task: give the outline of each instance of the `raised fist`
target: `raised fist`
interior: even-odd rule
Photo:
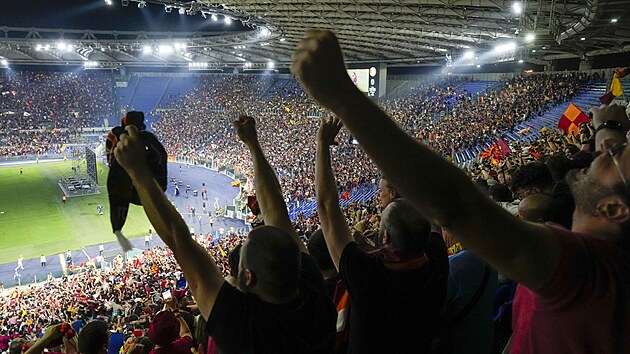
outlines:
[[[238,135],[239,139],[249,146],[258,142],[257,134],[256,129],[256,123],[254,118],[247,116],[243,115],[233,122],[233,126],[236,131]]]
[[[305,90],[321,105],[334,111],[335,107],[344,100],[345,94],[358,90],[353,84],[347,73],[338,40],[331,31],[314,30],[306,33],[306,35],[298,45],[293,56],[292,73],[298,77]]]

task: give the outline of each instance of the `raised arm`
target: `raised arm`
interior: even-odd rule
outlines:
[[[240,139],[244,142],[250,151],[252,157],[254,168],[254,181],[257,201],[258,201],[266,225],[277,227],[293,235],[302,253],[308,253],[304,244],[298,237],[288,215],[287,207],[283,198],[281,188],[277,178],[272,168],[266,158],[259,143],[254,118],[246,116],[242,116],[232,123]]]
[[[339,205],[338,193],[330,159],[330,146],[335,144],[335,137],[343,124],[336,118],[323,118],[319,129],[317,149],[315,183],[317,203],[317,208],[325,241],[335,267],[339,270],[339,263],[344,247],[353,240],[350,229]]]
[[[201,314],[207,319],[211,312],[217,296],[224,280],[213,259],[199,244],[192,239],[187,225],[175,208],[166,197],[153,177],[145,159],[145,148],[139,137],[137,129],[133,126],[126,126],[127,134],[122,135],[121,139],[114,152],[117,160],[130,176],[139,195],[145,212],[159,236],[172,251],[186,278],[198,304]]]
[[[298,76],[307,92],[323,106],[329,109],[338,117],[357,139],[362,147],[383,172],[388,181],[422,213],[472,249],[500,272],[534,289],[539,288],[547,282],[559,259],[559,247],[553,233],[543,226],[520,222],[478,191],[462,171],[430,149],[406,134],[382,111],[353,85],[346,72],[340,48],[335,35],[327,31],[310,31],[298,46],[294,54],[293,73]]]

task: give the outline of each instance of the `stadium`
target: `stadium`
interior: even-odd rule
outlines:
[[[630,214],[630,153],[626,152],[630,115],[630,23],[625,0],[400,1],[210,2],[203,0],[71,0],[63,2],[13,3],[0,14],[0,64],[0,353],[224,353],[630,353],[630,266],[628,240]]]

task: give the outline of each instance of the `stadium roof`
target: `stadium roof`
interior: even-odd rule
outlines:
[[[390,65],[443,65],[447,59],[455,63],[493,62],[522,60],[540,65],[555,59],[576,58],[630,51],[630,15],[626,15],[627,1],[618,0],[512,1],[468,0],[283,0],[277,1],[225,0],[221,5],[207,1],[143,0],[91,0],[87,6],[85,1],[51,2],[27,11],[4,11],[0,18],[0,25],[4,35],[0,39],[0,55],[10,63],[39,65],[90,62],[93,67],[141,66],[188,66],[194,69],[207,69],[226,66],[241,66],[253,69],[289,65],[293,49],[306,30],[312,28],[333,29],[339,37],[348,62],[386,62]],[[47,15],[62,12],[64,16]]]

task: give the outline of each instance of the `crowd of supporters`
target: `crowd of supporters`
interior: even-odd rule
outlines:
[[[101,268],[101,263],[96,258],[81,266],[76,274],[55,278],[51,276],[42,284],[2,291],[0,305],[0,352],[7,350],[9,341],[17,341],[24,344],[24,350],[30,346],[43,335],[47,327],[61,323],[71,323],[76,332],[92,319],[98,319],[107,323],[112,332],[121,334],[112,337],[109,353],[117,353],[123,343],[123,333],[127,338],[131,332],[137,337],[146,336],[152,319],[164,306],[164,292],[169,291],[180,299],[180,307],[189,309],[194,303],[186,293],[185,278],[170,249],[156,247],[141,253],[126,261],[119,254],[111,263],[112,267]],[[214,240],[208,235],[197,235],[196,240],[216,261],[219,268],[224,276],[230,275],[229,252],[244,242],[244,236],[231,231],[222,238]],[[71,353],[71,343],[67,343],[64,353]],[[196,328],[194,320],[188,323],[192,331]]]
[[[104,121],[113,115],[115,111],[114,81],[112,74],[94,73],[60,73],[54,72],[46,73],[26,72],[10,72],[0,76],[0,156],[60,154],[64,144],[72,142],[75,133],[86,127],[102,126]]]
[[[130,127],[113,153],[134,182],[147,215],[168,248],[156,248],[127,263],[121,261],[108,271],[91,270],[59,280],[49,279],[43,289],[12,290],[4,296],[0,323],[2,351],[23,338],[30,341],[27,353],[37,353],[63,336],[64,353],[143,352],[189,352],[192,346],[203,352],[273,352],[360,353],[373,352],[492,353],[507,349],[515,353],[558,352],[630,352],[627,300],[630,269],[626,232],[629,218],[626,133],[630,125],[626,108],[614,105],[593,110],[592,122],[579,123],[579,135],[545,129],[536,141],[513,144],[508,152],[458,169],[446,158],[459,149],[494,141],[505,131],[572,97],[586,77],[577,73],[515,77],[499,89],[477,96],[437,83],[416,88],[410,95],[381,103],[384,112],[362,95],[346,77],[338,44],[332,32],[311,32],[296,52],[294,70],[305,90],[292,80],[268,90],[252,76],[209,77],[179,103],[167,109],[153,128],[171,154],[239,169],[253,179],[265,226],[254,228],[247,237],[231,235],[214,243],[205,238],[191,238],[187,225],[156,184],[144,158],[145,148],[135,129]],[[366,184],[379,184],[380,193],[375,200],[339,207],[339,193]],[[316,199],[317,213],[290,221],[286,205]],[[79,334],[78,343],[73,343],[71,331],[58,322],[71,324]],[[176,289],[183,274],[190,288]],[[335,113],[330,118],[319,105]]]
[[[252,174],[247,151],[235,141],[230,122],[239,111],[257,116],[262,130],[272,132],[261,137],[261,145],[270,152],[269,157],[279,176],[286,200],[293,205],[313,199],[314,162],[311,157],[315,151],[315,137],[320,117],[325,114],[303,91],[296,80],[284,81],[282,87],[273,86],[260,98],[261,86],[255,86],[251,76],[219,76],[203,81],[196,90],[166,111],[153,127],[170,154],[206,161],[212,158],[217,166],[233,167]],[[463,83],[458,78],[446,79],[412,88],[405,96],[382,101],[381,106],[408,133],[427,143],[443,155],[448,156],[461,149],[492,142],[518,124],[543,113],[549,108],[570,98],[588,76],[576,73],[520,76],[505,82],[499,89],[476,95],[455,88]],[[347,133],[343,133],[338,142],[342,152],[337,156],[340,191],[376,181],[378,170]],[[248,85],[253,86],[252,94],[242,94]],[[295,149],[299,149],[301,154],[294,154]],[[232,93],[232,87],[238,88]]]

